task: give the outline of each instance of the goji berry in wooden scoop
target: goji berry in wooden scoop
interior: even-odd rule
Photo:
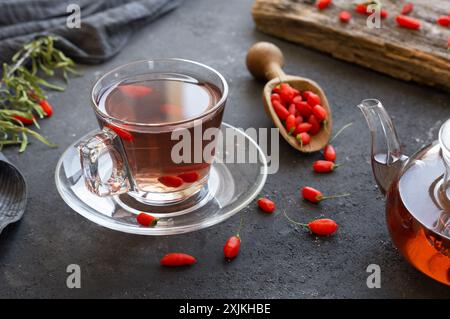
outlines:
[[[250,48],[247,55],[247,68],[255,78],[269,81],[265,86],[263,92],[263,104],[266,112],[287,142],[296,149],[302,152],[314,152],[323,149],[328,143],[332,130],[332,116],[328,101],[321,87],[312,80],[298,76],[286,75],[282,69],[284,57],[279,48],[272,43],[264,42],[258,42]],[[300,126],[303,122],[309,124]]]

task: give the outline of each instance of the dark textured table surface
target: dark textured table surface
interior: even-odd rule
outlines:
[[[55,150],[34,141],[24,154],[18,154],[16,149],[6,149],[5,154],[24,171],[29,187],[28,209],[21,222],[7,228],[0,236],[0,297],[59,297],[192,298],[228,297],[263,298],[356,298],[450,297],[450,289],[420,274],[402,259],[390,242],[384,219],[384,200],[375,187],[369,160],[369,135],[362,116],[355,106],[364,98],[374,97],[381,100],[393,118],[407,155],[436,138],[438,125],[450,115],[449,95],[432,89],[399,81],[304,48],[268,37],[256,31],[250,14],[252,0],[189,0],[180,8],[141,30],[118,56],[103,65],[84,68],[84,76],[72,80],[66,92],[51,95],[50,100],[55,108],[54,117],[42,122],[41,132],[60,146]],[[222,248],[224,241],[236,231],[239,215],[213,227],[189,234],[165,237],[147,237],[120,233],[100,227],[85,219],[69,208],[59,196],[54,183],[54,168],[63,150],[77,138],[96,127],[96,122],[89,104],[90,90],[97,77],[111,68],[133,60],[158,57],[181,57],[206,63],[223,73],[230,85],[230,94],[224,120],[232,125],[242,127],[270,127],[272,123],[264,114],[261,101],[262,84],[254,81],[245,68],[246,49],[258,40],[269,40],[278,44],[285,54],[287,73],[307,76],[321,84],[327,94],[333,108],[336,128],[350,122],[355,123],[336,143],[339,159],[347,163],[334,173],[319,179],[310,172],[311,161],[321,155],[302,156],[284,142],[280,142],[280,171],[269,177],[262,193],[273,198],[291,215],[302,220],[324,215],[335,219],[342,225],[337,235],[328,239],[317,239],[287,223],[280,211],[272,216],[261,215],[253,203],[245,211],[247,218],[242,234],[243,241],[241,255],[229,265],[223,261]],[[326,192],[351,191],[352,197],[322,203],[318,209],[299,200],[298,187],[306,184],[318,185]],[[176,250],[193,254],[200,260],[195,266],[183,269],[167,269],[159,266],[159,259],[164,253]],[[366,285],[368,264],[380,264],[382,274],[381,289],[369,289]],[[67,289],[66,284],[68,264],[80,264],[82,289]]]

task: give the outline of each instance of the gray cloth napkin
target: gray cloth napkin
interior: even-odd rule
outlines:
[[[17,168],[8,161],[0,151],[0,234],[6,226],[19,220],[20,220],[25,210],[27,199],[27,189],[25,181],[22,175]]]
[[[100,63],[115,55],[124,47],[128,39],[135,30],[177,7],[183,0],[20,0],[7,0],[0,2],[0,61],[8,61],[17,50],[25,43],[40,35],[53,34],[61,37],[56,46],[77,61],[85,63]],[[68,18],[73,12],[67,12],[67,8],[71,3],[80,6],[81,28],[68,28],[66,24]]]

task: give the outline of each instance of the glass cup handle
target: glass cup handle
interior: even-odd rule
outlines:
[[[105,128],[89,138],[85,141],[80,143],[78,147],[83,174],[85,178],[86,185],[90,191],[100,196],[108,196],[120,194],[127,192],[130,188],[128,174],[122,145],[116,133],[109,128]],[[103,181],[100,176],[98,162],[100,157],[108,151],[112,161],[112,170],[111,175],[107,181]]]

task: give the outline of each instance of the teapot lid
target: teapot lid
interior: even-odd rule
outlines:
[[[403,204],[416,220],[426,227],[427,232],[434,234],[435,238],[446,238],[448,244],[450,237],[450,119],[442,124],[439,133],[438,142],[425,147],[410,158],[400,177],[398,191]],[[449,250],[449,245],[445,247]]]

